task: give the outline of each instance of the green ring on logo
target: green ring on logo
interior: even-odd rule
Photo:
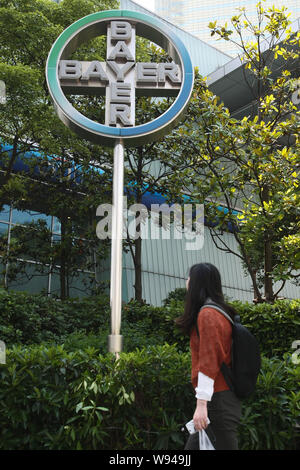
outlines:
[[[105,145],[113,146],[117,139],[123,139],[125,144],[129,146],[138,145],[155,140],[168,132],[176,125],[187,106],[193,89],[194,77],[193,69],[190,57],[183,43],[166,24],[151,16],[127,10],[110,10],[91,14],[73,23],[60,35],[51,48],[46,65],[46,77],[49,91],[57,113],[61,120],[71,129],[84,138]],[[135,20],[137,34],[154,42],[167,51],[172,58],[180,61],[182,76],[182,85],[175,101],[165,113],[152,121],[138,126],[120,128],[107,126],[93,121],[83,115],[72,106],[65,96],[61,88],[58,76],[58,64],[61,59],[65,59],[82,43],[92,38],[106,33],[106,26],[108,22],[117,18]]]

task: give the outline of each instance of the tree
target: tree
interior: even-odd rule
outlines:
[[[159,160],[160,150],[163,145],[161,142],[155,143],[126,150],[126,160],[128,164],[126,171],[126,178],[127,182],[126,187],[128,191],[128,205],[136,204],[137,209],[139,209],[138,205],[143,204],[143,196],[147,193],[154,193],[167,194],[171,197],[175,198],[176,196],[169,185],[168,178],[172,175],[173,171],[168,165],[164,165],[163,161]],[[132,238],[127,230],[127,242],[124,249],[129,249],[132,256],[135,273],[135,300],[142,301],[142,224],[147,223],[151,214],[151,208],[147,208],[146,212],[137,210],[135,216],[135,224],[136,236]],[[144,113],[149,115],[149,120],[152,120],[155,113],[155,108],[159,108],[166,107],[166,103],[157,104],[151,103],[149,99],[144,99]],[[134,182],[134,187],[131,183]],[[160,226],[161,222],[158,220]]]
[[[178,195],[173,189],[173,185],[170,178],[174,171],[180,172],[186,166],[186,162],[173,162],[171,167],[169,154],[165,152],[165,137],[158,141],[142,146],[126,149],[126,156],[125,185],[128,196],[128,205],[136,204],[137,206],[141,204],[146,193],[158,193],[166,197],[166,201],[168,200],[173,202],[178,199]],[[130,251],[134,265],[135,275],[135,300],[139,301],[143,301],[142,286],[142,227],[141,223],[148,223],[150,217],[154,217],[150,207],[141,214],[138,210],[135,215],[135,223],[136,237],[131,237],[127,229],[127,238],[123,248]],[[173,102],[174,98],[165,98],[155,99],[147,97],[140,97],[137,99],[136,114],[136,123],[139,124],[153,120],[165,112]],[[166,62],[171,60],[166,52],[148,43],[148,41],[141,41],[137,46],[137,56],[144,61],[151,62]],[[173,142],[175,146],[178,146],[178,139],[171,134],[170,138]],[[158,219],[157,224],[164,227],[164,229],[168,229],[163,220]]]
[[[107,197],[107,185],[102,183],[111,177],[108,170],[97,186],[97,192],[91,188],[99,181],[99,174],[91,174],[91,162],[96,161],[100,166],[112,160],[111,152],[81,139],[63,125],[56,115],[47,89],[45,77],[45,65],[49,51],[54,41],[64,29],[76,20],[88,14],[104,9],[118,8],[118,3],[113,0],[64,0],[58,4],[47,0],[25,0],[21,2],[13,0],[0,1],[0,79],[6,83],[6,104],[0,107],[0,145],[2,173],[0,195],[0,204],[13,203],[15,207],[24,208],[39,206],[41,210],[49,214],[57,215],[61,223],[61,242],[55,246],[56,254],[52,250],[53,267],[57,258],[60,264],[61,297],[65,298],[68,294],[68,277],[71,270],[74,274],[77,263],[73,264],[76,253],[74,245],[74,227],[78,225],[78,219],[87,218],[87,202],[95,207]],[[105,52],[103,38],[97,38],[78,49],[77,54],[88,61],[89,54],[101,59]],[[56,172],[56,176],[48,186],[47,197],[32,178],[33,172],[38,165],[41,177],[49,178],[49,163]],[[102,98],[94,98],[94,106],[90,106],[86,98],[72,96],[71,100],[84,111],[101,112]],[[81,167],[81,173],[85,172],[83,188],[89,188],[90,194],[86,195],[84,190],[72,187],[71,172]],[[15,174],[14,167],[17,159],[24,159],[24,152],[32,152],[32,159],[26,157],[27,174]],[[102,256],[105,251],[103,243],[98,251]],[[38,163],[34,151],[41,153]],[[85,244],[85,249],[90,249],[91,244]],[[94,230],[93,244],[96,243]],[[22,235],[18,233],[19,240]]]
[[[189,111],[189,118],[178,132],[181,137],[181,152],[174,152],[171,145],[168,150],[177,160],[188,155],[190,168],[179,178],[186,181],[186,189],[194,200],[205,200],[206,217],[211,223],[210,231],[217,248],[227,253],[232,253],[240,258],[252,280],[255,300],[272,302],[279,294],[287,279],[296,281],[299,277],[297,271],[300,267],[299,258],[299,186],[298,179],[299,157],[299,111],[291,98],[297,85],[297,62],[299,58],[300,33],[292,34],[285,8],[279,9],[274,7],[265,9],[258,3],[258,26],[248,20],[244,9],[232,19],[232,24],[239,36],[245,78],[255,98],[251,112],[241,120],[234,119],[227,108],[208,89],[205,82],[198,77]],[[238,251],[234,250],[223,241],[222,232],[229,224],[233,227],[233,235],[237,243]],[[224,40],[230,40],[232,31],[213,22],[210,26],[213,34],[219,34]],[[246,43],[244,37],[250,31],[256,40]],[[236,215],[234,208],[241,205],[240,215]],[[223,213],[217,208],[221,203],[225,209]],[[174,183],[180,188],[180,182],[175,176]],[[275,281],[281,281],[280,287],[275,289]],[[263,47],[263,41],[267,41],[267,51]]]

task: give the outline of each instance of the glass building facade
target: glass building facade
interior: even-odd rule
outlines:
[[[51,249],[61,242],[61,224],[57,217],[32,210],[21,210],[10,205],[4,205],[0,214],[0,255],[1,283],[4,287],[15,290],[28,290],[32,292],[43,292],[48,295],[60,296],[60,284],[59,279],[60,265],[51,263]],[[70,296],[79,296],[86,291],[84,280],[88,278],[96,281],[97,277],[96,266],[96,259],[92,254],[89,269],[77,270],[68,279]],[[79,240],[84,244],[84,240],[74,234],[73,238],[75,243]],[[49,263],[45,262],[45,253],[49,253]]]
[[[183,29],[174,21],[166,16],[159,14],[157,14],[147,10],[140,5],[131,0],[120,0],[120,8],[126,10],[131,10],[158,17],[158,19],[167,25],[183,42],[188,50],[194,67],[198,67],[200,72],[204,76],[206,76],[227,63],[232,58],[228,54],[215,48],[212,44],[209,44],[203,41],[194,35]],[[175,0],[175,2],[162,2],[162,4],[183,3]]]
[[[231,17],[240,13],[238,9],[245,6],[248,20],[257,25],[257,15],[256,6],[259,0],[155,0],[155,12],[162,17],[209,44],[217,48],[233,57],[240,53],[239,48],[233,45],[230,41],[218,40],[216,36],[211,37],[210,30],[208,24],[215,21],[222,26],[227,22],[230,27]],[[289,13],[291,13],[290,20],[292,21],[300,17],[300,0],[277,0],[276,2],[268,0],[262,3],[263,8],[265,9],[275,4],[276,8],[286,7]],[[233,33],[232,38],[237,38],[237,34]],[[245,40],[252,40],[249,35]]]

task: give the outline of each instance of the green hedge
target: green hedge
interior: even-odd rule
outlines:
[[[0,338],[9,346],[16,344],[29,345],[44,342],[59,344],[65,343],[65,349],[72,350],[92,345],[105,355],[107,351],[107,338],[110,328],[110,317],[109,298],[105,295],[94,297],[60,302],[41,295],[32,295],[25,293],[8,292],[2,289],[0,293]],[[151,345],[167,344],[177,344],[177,349],[184,352],[189,351],[189,339],[181,333],[174,324],[174,319],[182,314],[184,305],[180,297],[183,293],[174,292],[170,294],[163,307],[157,307],[132,301],[122,306],[122,333],[124,337],[124,351],[128,352]],[[281,300],[271,304],[265,304],[253,305],[249,303],[232,302],[241,316],[243,322],[258,338],[263,354],[269,357],[277,356],[282,357],[284,353],[290,351],[293,341],[300,339],[300,300],[289,301]]]
[[[60,342],[71,333],[81,331],[87,333],[96,333],[102,328],[108,326],[110,313],[109,302],[109,297],[104,295],[100,296],[80,299],[70,299],[64,302],[53,299],[43,295],[35,295],[24,292],[16,292],[0,289],[0,338],[8,344],[37,344],[47,341]]]
[[[100,355],[92,348],[80,351],[68,352],[62,347],[47,347],[41,346],[15,347],[7,351],[7,365],[0,365],[0,449],[11,450],[30,449],[34,450],[47,449],[105,449],[132,450],[147,449],[182,450],[187,436],[181,430],[184,424],[192,418],[195,404],[194,394],[190,384],[190,357],[188,353],[179,353],[174,345],[157,346],[122,354],[118,363],[111,354]],[[244,404],[242,423],[240,429],[240,449],[294,449],[298,446],[295,425],[299,411],[300,401],[299,392],[300,366],[292,363],[287,355],[284,360],[264,358],[256,394]]]
[[[296,340],[300,339],[300,299],[290,301],[288,300],[279,300],[272,304],[266,304],[266,303],[255,305],[247,303],[237,302],[233,303],[240,315],[243,323],[251,330],[258,340],[261,346],[263,353],[269,357],[277,356],[280,357],[286,352],[290,350],[292,343]]]
[[[164,346],[128,353],[123,353],[118,364],[110,353],[102,357],[93,349],[68,353],[61,346],[55,347],[36,346],[24,348],[16,347],[7,352],[7,366],[0,366],[0,398],[1,430],[0,449],[129,449],[180,448],[183,444],[183,436],[179,428],[190,418],[191,410],[182,410],[183,403],[193,403],[189,381],[189,356],[176,353],[175,346]]]
[[[124,337],[124,350],[118,363],[107,352],[107,338],[110,326],[109,298],[104,296],[61,302],[42,296],[0,290],[0,337],[7,345],[7,365],[0,366],[0,410],[1,422],[0,449],[7,449],[182,449],[186,436],[181,430],[185,422],[191,419],[195,402],[190,382],[190,365],[189,342],[174,325],[174,319],[183,312],[182,292],[172,294],[161,308],[132,301],[122,306],[122,333]],[[266,304],[256,305],[234,302],[244,324],[259,338],[264,358],[256,394],[244,404],[239,446],[244,449],[293,449],[299,446],[295,432],[296,418],[299,414],[299,396],[300,366],[290,363],[291,344],[300,337],[299,301],[278,301],[273,305]]]
[[[291,351],[292,344],[295,340],[300,339],[300,299],[290,301],[288,300],[278,300],[272,304],[265,303],[256,305],[245,302],[243,303],[238,301],[230,302],[235,308],[241,318],[242,323],[255,335],[259,342],[263,354],[270,358],[275,356],[282,357],[286,352]],[[172,343],[177,342],[181,349],[185,351],[187,344],[186,340],[172,324],[173,320],[183,312],[184,302],[181,300],[171,298],[165,305],[165,319],[169,321],[168,338]]]

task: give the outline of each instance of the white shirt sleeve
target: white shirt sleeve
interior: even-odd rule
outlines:
[[[210,401],[214,391],[214,380],[199,371],[198,374],[198,384],[195,390],[197,399],[202,399],[208,401]]]

